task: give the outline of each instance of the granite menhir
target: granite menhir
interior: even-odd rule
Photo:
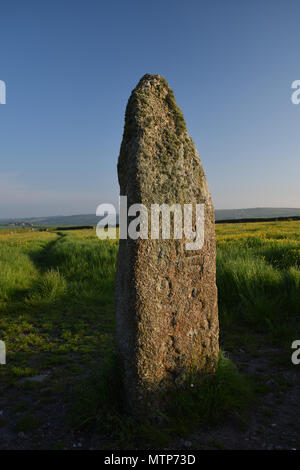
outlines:
[[[186,250],[186,238],[176,239],[120,239],[115,292],[117,331],[117,343],[122,367],[127,403],[132,412],[142,416],[157,407],[162,409],[168,388],[182,387],[190,373],[200,375],[215,372],[219,352],[218,337],[219,333],[216,278],[216,252],[214,210],[204,171],[195,146],[186,129],[184,118],[175,101],[174,95],[163,76],[146,74],[140,81],[130,96],[126,111],[124,132],[118,163],[120,195],[128,197],[128,207],[133,204],[143,204],[150,212],[151,204],[204,204],[205,227],[203,248],[196,250]]]

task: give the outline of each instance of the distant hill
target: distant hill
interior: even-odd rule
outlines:
[[[215,216],[216,220],[244,219],[274,218],[281,217],[293,217],[300,216],[300,208],[251,208],[247,209],[233,209],[219,210],[215,210]]]
[[[95,226],[100,219],[95,214],[80,214],[82,215],[58,216],[11,219],[0,219],[0,225],[4,225],[29,226],[47,226],[51,227],[62,226],[84,226],[91,225]],[[250,208],[248,209],[237,209],[215,210],[215,216],[217,221],[224,220],[271,218],[269,219],[280,217],[300,217],[300,208]]]
[[[28,224],[36,226],[73,226],[78,225],[82,226],[87,225],[96,225],[100,218],[93,214],[83,214],[81,215],[59,216],[41,217],[13,219],[0,219],[0,224]]]

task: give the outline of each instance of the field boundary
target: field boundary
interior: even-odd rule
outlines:
[[[288,216],[290,217],[285,217],[265,218],[250,218],[232,219],[216,220],[215,223],[218,224],[239,223],[250,223],[267,222],[271,222],[292,221],[298,221],[300,220],[300,216]]]

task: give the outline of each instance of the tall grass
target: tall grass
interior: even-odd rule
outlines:
[[[290,344],[294,337],[300,333],[300,239],[299,234],[300,224],[296,222],[287,222],[268,224],[247,224],[217,227],[218,241],[217,268],[217,281],[219,292],[219,303],[221,327],[226,330],[240,328],[248,332],[255,332],[269,336],[267,341]]]
[[[106,347],[113,339],[107,335],[112,333],[114,328],[113,297],[117,245],[109,242],[100,242],[95,236],[91,237],[83,231],[75,236],[73,231],[65,235],[24,231],[11,234],[3,232],[0,237],[0,338],[7,342],[8,359],[14,359],[15,352],[48,352],[68,354],[76,352],[90,353]],[[10,369],[9,364],[6,371]]]

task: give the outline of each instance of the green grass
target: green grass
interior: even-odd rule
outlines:
[[[217,281],[219,293],[219,303],[221,330],[225,335],[242,330],[252,335],[255,333],[262,334],[265,342],[282,345],[289,348],[293,338],[300,334],[300,268],[299,263],[300,243],[298,231],[282,234],[280,239],[278,232],[272,234],[272,230],[263,231],[261,226],[260,232],[255,236],[251,233],[242,234],[239,238],[231,238],[222,234],[218,245],[217,268]],[[287,222],[284,224],[298,227],[297,223]]]
[[[24,232],[11,237],[4,235],[0,241],[0,338],[6,342],[7,352],[7,367],[1,369],[1,377],[18,377],[30,375],[30,368],[34,369],[35,373],[50,365],[67,363],[70,356],[75,364],[84,363],[90,355],[103,353],[112,341],[112,334],[114,329],[113,294],[117,246],[108,242],[100,242],[94,237],[84,236],[84,230],[81,236],[63,236],[54,233],[40,234]]]
[[[95,430],[106,434],[109,440],[122,446],[137,444],[164,446],[172,436],[186,434],[197,425],[218,422],[231,413],[237,414],[243,424],[247,407],[258,393],[265,393],[269,390],[264,383],[252,381],[242,375],[229,360],[221,355],[216,376],[204,379],[200,387],[187,387],[183,390],[173,392],[166,413],[161,423],[138,425],[125,413],[120,375],[115,356],[114,334],[115,324],[113,295],[118,241],[99,241],[91,230],[67,231],[62,233],[0,230],[0,339],[7,343],[7,365],[0,368],[0,383],[7,397],[12,392],[27,395],[28,411],[18,424],[18,429],[34,429],[38,424],[32,418],[31,402],[44,397],[44,403],[51,403],[61,394],[67,401],[70,412],[70,426],[75,429]],[[281,348],[284,363],[289,361],[291,343],[300,333],[300,222],[281,222],[274,223],[217,225],[217,281],[219,293],[219,312],[222,350],[235,352],[242,348],[254,355],[260,347],[275,345]],[[47,374],[47,389],[44,384],[27,382],[21,379],[43,373]],[[16,405],[16,395],[12,395],[12,410]]]

